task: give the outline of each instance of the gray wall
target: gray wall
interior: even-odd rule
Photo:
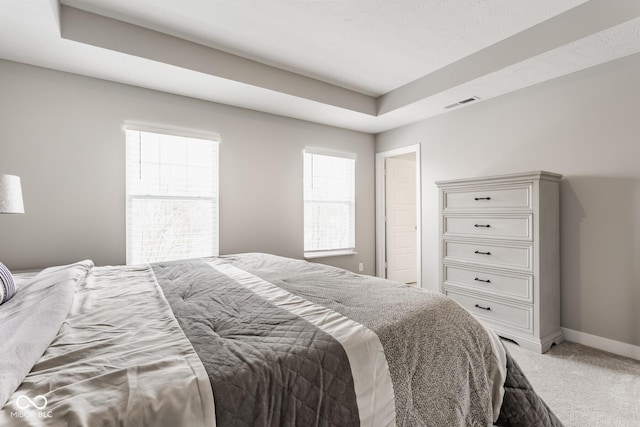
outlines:
[[[561,185],[561,264],[562,327],[634,345],[640,344],[640,54],[474,105],[378,135],[376,142],[376,152],[421,142],[423,213],[423,287],[438,288],[438,213],[437,190],[433,181],[537,170],[546,170],[563,174]]]
[[[125,152],[123,121],[130,120],[217,132],[221,135],[220,156],[220,252],[224,254],[254,251],[266,252],[297,258],[303,255],[302,152],[306,145],[356,153],[356,233],[357,255],[317,260],[356,271],[360,261],[364,263],[365,273],[374,274],[374,139],[372,135],[334,128],[148,90],[0,60],[0,172],[21,175],[26,215],[0,215],[0,260],[13,270],[54,265],[91,257],[99,265],[125,263]]]

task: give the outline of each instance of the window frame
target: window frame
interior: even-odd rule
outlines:
[[[131,216],[130,207],[134,200],[159,200],[192,201],[209,201],[213,203],[214,213],[212,220],[212,237],[211,246],[213,250],[211,256],[219,256],[219,243],[220,239],[219,224],[220,209],[219,192],[220,163],[219,159],[220,151],[220,137],[217,133],[167,126],[157,126],[134,122],[125,122],[124,130],[125,138],[125,228],[126,250],[126,265],[132,265],[133,247],[133,240],[130,236],[131,228]],[[214,145],[215,155],[211,165],[217,176],[214,183],[212,196],[196,196],[186,195],[182,196],[151,194],[129,194],[128,171],[129,167],[127,131],[149,133],[208,141]],[[156,262],[154,261],[143,261],[143,263]]]
[[[356,197],[357,193],[356,189],[357,175],[357,155],[354,153],[329,150],[323,148],[307,147],[303,151],[303,244],[304,259],[324,258],[327,257],[357,255],[356,232]],[[339,158],[353,160],[353,198],[352,202],[337,201],[325,201],[325,203],[349,203],[353,205],[351,211],[353,216],[350,221],[353,226],[351,232],[352,234],[351,239],[353,243],[353,247],[324,249],[311,249],[309,251],[306,247],[306,226],[307,222],[306,207],[307,200],[306,189],[306,178],[307,174],[305,157],[307,154]]]

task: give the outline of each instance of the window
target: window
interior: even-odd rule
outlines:
[[[127,128],[126,134],[127,264],[133,264],[218,255],[218,138],[204,139],[144,131]]]
[[[304,254],[306,258],[351,254],[355,253],[355,155],[329,154],[307,149],[304,154]]]

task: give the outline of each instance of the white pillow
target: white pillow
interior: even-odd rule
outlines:
[[[16,291],[15,282],[13,277],[11,273],[5,265],[0,262],[0,305],[9,300],[13,297]]]

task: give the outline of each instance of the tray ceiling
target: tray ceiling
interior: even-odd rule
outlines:
[[[62,0],[6,0],[0,3],[0,58],[286,116],[365,132],[376,133],[450,111],[443,107],[474,96],[484,100],[626,56],[640,52],[640,3],[636,0],[475,0],[243,0],[180,0]]]

